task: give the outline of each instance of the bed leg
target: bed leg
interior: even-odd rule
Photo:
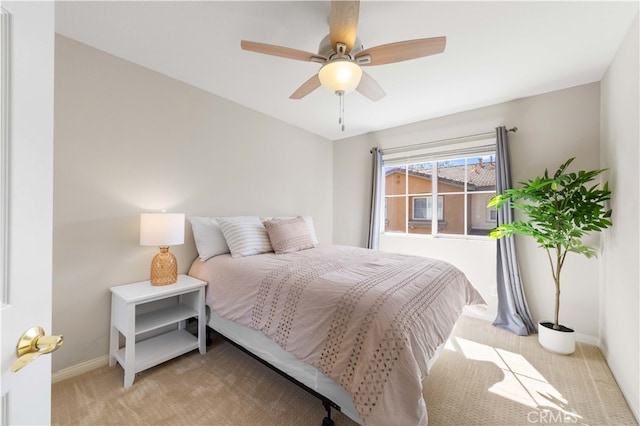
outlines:
[[[322,426],[334,426],[334,422],[331,418],[331,406],[327,401],[323,401],[323,404],[327,412],[327,416],[323,419],[322,424]]]
[[[206,336],[206,345],[207,347],[211,345],[213,343],[213,339],[212,336],[213,330],[209,327],[207,325],[205,334]]]

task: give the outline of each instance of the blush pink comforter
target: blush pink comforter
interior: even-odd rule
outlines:
[[[353,397],[355,406],[366,425],[418,425],[427,423],[427,409],[422,393],[422,379],[428,374],[428,361],[449,336],[465,305],[486,303],[460,270],[445,262],[427,258],[393,254],[353,247],[321,245],[315,248],[294,253],[277,255],[272,253],[240,258],[220,255],[203,262],[196,259],[189,274],[208,281],[207,304],[219,315],[260,331],[300,360],[312,365],[346,389]]]

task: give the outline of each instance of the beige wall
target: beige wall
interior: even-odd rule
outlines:
[[[334,181],[342,184],[334,186],[334,218],[343,218],[351,214],[350,222],[334,220],[334,243],[364,246],[366,242],[370,193],[361,189],[370,187],[371,165],[370,147],[379,146],[383,149],[493,131],[496,126],[519,127],[518,133],[509,133],[513,181],[518,182],[542,173],[546,167],[554,170],[569,157],[576,156],[575,168],[599,168],[599,82],[585,85],[408,125],[334,142]],[[495,278],[495,245],[494,241],[474,239],[472,243],[451,239],[411,236],[381,235],[380,249],[435,257],[457,264],[478,288],[489,304],[484,316],[492,320],[496,312]],[[563,292],[561,321],[574,327],[582,340],[597,344],[598,332],[598,261],[575,256],[568,258],[563,274]],[[546,255],[533,241],[518,236],[517,245],[525,290],[534,320],[552,319],[554,289]]]
[[[53,355],[53,372],[107,355],[110,308],[110,286],[148,279],[150,260],[158,249],[138,246],[139,212],[164,210],[192,215],[273,215],[308,214],[313,216],[320,242],[332,241],[332,145],[329,141],[180,82],[61,36],[57,36],[55,70],[55,135],[53,277],[53,323],[55,332],[65,335],[65,346]],[[180,272],[186,272],[196,253],[190,228],[187,224],[186,244],[171,248],[178,258]]]
[[[603,351],[611,369],[636,417],[640,418],[640,362],[639,339],[640,335],[639,302],[640,275],[639,270],[640,246],[638,218],[640,209],[639,196],[640,133],[638,119],[640,115],[639,100],[639,24],[637,17],[602,81],[601,108],[601,147],[602,167],[608,168],[607,177],[613,190],[611,202],[613,227],[604,233],[602,258],[600,304],[601,310],[600,333]]]

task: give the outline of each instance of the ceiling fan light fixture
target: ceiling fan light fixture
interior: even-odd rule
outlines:
[[[359,65],[348,59],[338,59],[325,64],[319,71],[318,76],[322,86],[335,93],[337,92],[348,93],[356,89],[360,82],[362,75],[362,70]]]

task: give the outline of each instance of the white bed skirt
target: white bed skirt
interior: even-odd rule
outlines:
[[[339,385],[312,366],[300,361],[269,339],[263,333],[223,318],[208,309],[209,313],[207,325],[216,331],[238,344],[279,370],[294,378],[311,389],[326,397],[340,407],[341,412],[360,424],[364,424],[355,408],[351,395]]]
[[[300,361],[269,339],[262,333],[221,317],[207,307],[208,315],[208,326],[229,339],[243,347],[263,360],[327,398],[339,406],[341,412],[359,424],[364,424],[355,407],[351,396],[346,390],[312,366]],[[443,343],[429,362],[429,369],[434,364],[445,345]]]

